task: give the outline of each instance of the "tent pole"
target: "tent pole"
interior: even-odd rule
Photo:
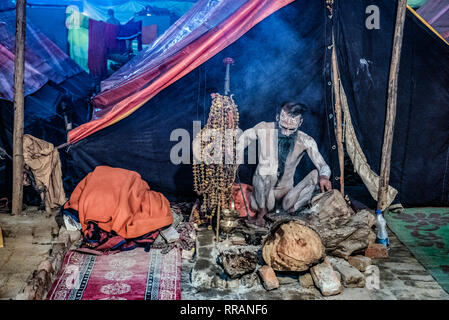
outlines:
[[[397,102],[398,76],[399,72],[400,58],[403,39],[403,32],[405,20],[407,0],[398,0],[397,13],[395,27],[390,71],[388,87],[388,95],[386,115],[381,161],[377,209],[380,210],[384,210],[387,204],[387,195],[389,183],[392,145]]]
[[[335,104],[336,128],[336,137],[337,143],[340,174],[339,181],[340,179],[340,192],[344,197],[344,151],[343,144],[342,121],[341,100],[339,86],[339,77],[337,59],[336,52],[336,48],[334,36],[334,31],[332,34],[332,71],[334,92]]]
[[[16,23],[15,46],[14,69],[14,118],[13,141],[13,170],[12,203],[12,214],[15,215],[22,213],[23,189],[23,163],[24,165],[23,148],[24,120],[24,81],[25,63],[24,58],[25,42],[26,20],[26,0],[16,0]]]

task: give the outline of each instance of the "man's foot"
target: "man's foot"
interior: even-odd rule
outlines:
[[[266,222],[264,218],[263,217],[261,218],[249,218],[247,221],[248,224],[259,227],[264,228],[266,227]]]
[[[248,216],[248,218],[247,222],[252,225],[259,227],[265,228],[266,226],[266,222],[264,218],[265,214],[266,216],[267,211],[266,209],[263,209],[259,210],[255,217]]]

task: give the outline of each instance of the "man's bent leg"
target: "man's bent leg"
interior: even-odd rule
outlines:
[[[292,212],[296,211],[307,204],[309,202],[318,183],[318,170],[313,170],[299,183],[291,190],[287,194],[284,198],[282,202],[283,209],[288,212]]]
[[[268,176],[263,177],[255,174],[253,180],[253,193],[251,197],[251,204],[253,209],[257,210],[257,214],[255,218],[248,216],[248,221],[259,226],[265,226],[265,222],[264,217],[268,211],[273,209],[275,204],[274,194],[273,190],[273,186],[275,182],[272,177]]]

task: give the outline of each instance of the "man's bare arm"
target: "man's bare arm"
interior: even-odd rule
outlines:
[[[329,179],[331,174],[330,168],[325,161],[318,149],[317,144],[314,139],[310,137],[310,139],[307,139],[306,145],[306,149],[309,157],[319,172],[319,184],[322,192],[332,189],[332,185]]]

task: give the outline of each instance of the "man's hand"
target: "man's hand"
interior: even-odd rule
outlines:
[[[332,185],[329,179],[325,176],[320,176],[319,181],[319,187],[320,185],[321,192],[323,192],[327,191],[332,190]]]

